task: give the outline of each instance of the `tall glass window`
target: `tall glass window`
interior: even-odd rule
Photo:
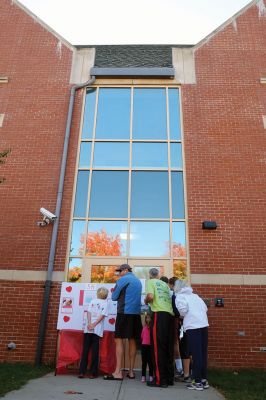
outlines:
[[[99,92],[98,103],[98,107],[96,129],[96,137],[99,139],[129,139],[130,127],[130,89],[124,88],[120,89],[116,88],[101,88]]]
[[[167,139],[166,98],[166,89],[162,88],[146,89],[148,88],[138,89],[138,88],[134,90],[134,103],[133,126],[133,139],[148,139],[152,140],[161,139]]]
[[[72,278],[85,265],[87,257],[138,257],[165,258],[171,260],[175,271],[185,271],[187,253],[182,144],[179,87],[129,87],[106,87],[88,88],[84,104],[83,121],[80,144],[69,259],[69,271],[72,271]]]
[[[131,218],[169,218],[168,177],[168,172],[154,172],[132,171],[131,198]]]

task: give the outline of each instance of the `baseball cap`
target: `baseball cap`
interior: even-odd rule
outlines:
[[[132,270],[132,268],[127,264],[123,264],[117,268],[116,271],[119,272],[120,272],[127,269],[130,273]]]

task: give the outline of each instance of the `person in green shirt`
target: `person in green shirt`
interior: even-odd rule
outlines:
[[[151,339],[152,351],[155,375],[153,382],[147,382],[147,385],[153,387],[161,387],[165,388],[174,384],[174,315],[172,307],[171,294],[168,286],[166,283],[159,279],[159,270],[156,268],[151,268],[149,272],[150,279],[147,283],[146,290],[145,304],[149,304],[152,312]]]

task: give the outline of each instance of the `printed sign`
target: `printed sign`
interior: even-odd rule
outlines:
[[[108,289],[108,296],[107,300],[108,304],[108,315],[105,319],[104,324],[104,330],[110,331],[114,331],[116,318],[117,308],[116,302],[111,300],[111,294],[115,284],[107,284],[77,283],[63,282],[62,285],[58,317],[57,328],[59,330],[83,330],[84,318],[88,306],[93,298],[96,298],[97,290],[101,287]]]

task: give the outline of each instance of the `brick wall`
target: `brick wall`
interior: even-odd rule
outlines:
[[[0,280],[0,305],[1,309],[0,320],[1,331],[0,340],[0,361],[4,361],[11,362],[15,361],[26,362],[34,362],[35,358],[37,342],[37,336],[39,325],[40,310],[42,305],[44,286],[43,282],[23,281],[17,282]],[[56,354],[57,334],[56,326],[57,322],[58,307],[60,295],[60,285],[53,282],[52,287],[47,322],[47,326],[42,361],[45,363],[54,363]],[[16,345],[16,349],[11,351],[7,349],[7,344],[13,341]]]
[[[266,165],[265,148],[266,132],[263,126],[262,115],[266,113],[266,86],[260,83],[260,78],[266,75],[266,16],[260,16],[256,4],[222,30],[211,37],[195,51],[197,84],[183,86],[182,91],[188,212],[189,228],[190,266],[191,274],[266,274],[266,192],[265,188],[266,176]],[[212,306],[209,311],[210,325],[210,364],[218,366],[249,366],[266,367],[266,354],[259,351],[259,347],[266,347],[266,328],[264,318],[266,287],[262,286],[215,286],[203,285],[197,289],[205,297],[225,297],[225,308],[216,308]],[[205,231],[200,227],[203,220],[215,220],[219,226],[216,231]],[[238,336],[238,331],[245,331],[245,336]]]
[[[0,64],[0,74],[9,77],[9,83],[0,86],[0,112],[5,114],[4,125],[0,128],[1,142],[1,149],[11,148],[12,152],[0,173],[6,177],[6,183],[1,186],[0,242],[0,268],[45,270],[47,266],[48,253],[51,238],[52,226],[42,229],[37,226],[36,222],[42,218],[39,212],[40,207],[44,207],[54,212],[55,209],[61,159],[69,100],[70,88],[69,82],[72,59],[72,50],[10,0],[2,0],[0,8],[0,26],[1,34],[0,51],[1,55]],[[61,269],[64,269],[64,263],[59,255]],[[63,214],[61,220],[63,224],[67,214]],[[65,256],[65,246],[62,250]]]
[[[259,350],[266,345],[266,322],[264,315],[266,296],[265,286],[236,286],[230,285],[226,286],[222,285],[218,286],[208,285],[194,285],[194,291],[206,299],[211,299],[211,305],[208,310],[209,328],[209,365],[219,367],[229,367],[233,368],[244,367],[250,367],[265,368],[266,353]],[[225,307],[214,307],[214,297],[220,297],[224,298]]]
[[[266,86],[259,83],[260,77],[266,75],[265,61],[266,57],[266,15],[260,17],[257,6],[253,6],[237,18],[236,22],[229,25],[206,41],[195,53],[197,84],[183,86],[182,92],[188,210],[191,269],[191,273],[220,273],[265,274],[266,268],[266,206],[266,168],[265,145],[266,132],[263,126],[262,115],[266,113]],[[201,229],[201,222],[207,219],[215,220],[220,225],[216,231],[205,231]]]
[[[1,175],[5,176],[6,182],[1,186],[0,231],[0,269],[47,271],[52,225],[40,229],[36,223],[42,218],[39,212],[40,206],[55,211],[57,192],[70,92],[69,80],[72,62],[72,49],[13,2],[9,0],[2,0],[0,6],[0,76],[8,76],[9,82],[0,86],[0,113],[5,115],[3,126],[0,130],[0,150],[8,148],[12,150],[5,165],[1,167]],[[45,283],[30,281],[0,281],[0,361],[34,361],[35,356],[40,313]],[[57,248],[55,269],[63,271],[65,267],[65,260],[73,186],[77,139],[78,135],[81,92],[78,92],[71,134],[68,170],[65,182],[65,189],[59,228],[59,239]],[[54,283],[51,293],[43,360],[45,362],[53,362],[55,357],[57,336],[56,326],[60,288],[58,283]],[[17,344],[17,350],[9,352],[5,347],[11,340]]]

